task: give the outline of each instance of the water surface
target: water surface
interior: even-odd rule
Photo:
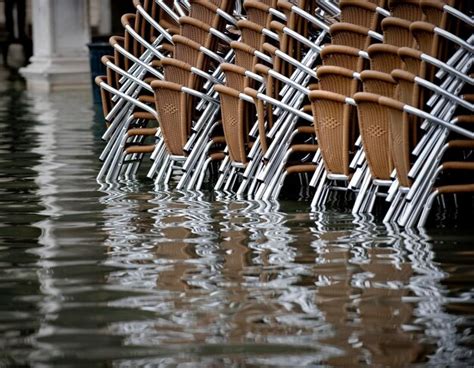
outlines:
[[[424,232],[403,231],[385,227],[370,219],[355,219],[349,214],[331,210],[310,214],[305,202],[259,203],[212,197],[207,192],[184,193],[155,187],[150,182],[122,182],[109,187],[96,184],[102,123],[92,108],[88,91],[36,96],[27,94],[18,80],[0,85],[0,366],[8,365],[165,366],[348,366],[361,365],[394,366],[399,365],[464,366],[473,365],[473,231],[464,225],[447,224],[440,213],[437,222]]]

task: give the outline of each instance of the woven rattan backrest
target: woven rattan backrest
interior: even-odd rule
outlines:
[[[229,14],[232,14],[232,10],[234,9],[235,5],[235,0],[210,0],[209,2],[215,5],[224,11]]]
[[[372,30],[376,30],[379,20],[379,16],[376,10],[377,6],[369,2],[360,0],[361,1],[353,0],[341,0],[340,3],[341,14],[340,16],[341,22],[350,23],[368,28]]]
[[[155,11],[151,14],[154,19],[158,19],[161,26],[166,29],[175,33],[174,31],[178,29],[179,29],[179,25],[174,18],[173,18],[165,11],[159,6],[156,5],[151,8]],[[172,8],[174,7],[173,0],[163,0],[163,4],[164,2],[168,7]]]
[[[411,48],[403,47],[399,49],[398,53],[400,57],[404,64],[406,70],[413,74],[422,76],[424,74],[424,70],[421,68],[424,68],[424,64],[421,58],[422,53],[419,51]]]
[[[395,97],[395,93],[397,86],[396,81],[392,78],[390,74],[384,73],[378,71],[372,70],[361,71],[360,76],[362,83],[364,92],[383,96],[390,97]]]
[[[326,169],[333,174],[340,174],[349,175],[349,130],[351,122],[351,107],[345,104],[345,96],[326,91],[315,90],[310,92],[309,96],[311,101],[315,129],[319,146]]]
[[[260,0],[260,2],[273,8],[275,8],[277,3],[277,0]]]
[[[246,135],[246,130],[244,126],[243,115],[244,104],[239,98],[239,91],[233,89],[222,85],[217,85],[213,88],[219,93],[221,105],[221,115],[222,123],[231,161],[244,164],[247,164],[246,149],[246,139],[249,139]]]
[[[106,83],[112,87],[116,89],[119,88],[118,80],[120,79],[120,75],[117,73],[112,69],[108,67],[106,67]],[[101,57],[101,62],[106,66],[108,62],[115,64],[115,60],[113,56],[107,55],[105,55]]]
[[[155,94],[155,104],[159,118],[159,123],[161,131],[166,147],[170,154],[180,156],[184,155],[183,147],[187,140],[189,132],[188,126],[191,120],[190,111],[185,94],[181,92],[181,86],[171,82],[158,80],[152,82],[151,85]]]
[[[209,26],[202,22],[193,18],[185,16],[180,18],[180,35],[185,37],[202,45],[207,48],[210,40]]]
[[[225,80],[225,85],[228,87],[236,90],[242,92],[248,83],[247,78],[245,75],[246,68],[241,67],[233,64],[225,63],[220,65],[221,70],[224,72],[226,81]]]
[[[392,16],[412,21],[423,20],[424,15],[421,9],[419,0],[389,0],[388,7],[390,11]]]
[[[260,75],[264,78],[266,87],[265,90],[265,94],[270,97],[276,99],[280,99],[279,93],[282,83],[277,79],[271,76],[269,73],[270,68],[264,65],[260,64],[256,64],[254,68],[255,72]],[[266,120],[269,128],[271,128],[278,117],[273,115],[273,108],[271,104],[267,104],[266,111]],[[274,59],[279,59],[275,57]]]
[[[124,48],[132,54],[139,56],[138,51],[139,53],[139,45],[140,45],[134,37],[130,35],[128,31],[124,31]],[[135,27],[136,14],[128,13],[121,16],[121,22],[123,26],[128,25],[134,29]],[[125,58],[125,66],[127,70],[131,65],[131,61],[128,60],[128,58]]]
[[[264,154],[267,150],[269,145],[269,140],[267,136],[267,133],[271,128],[270,124],[266,115],[267,111],[271,113],[271,106],[265,107],[264,103],[261,99],[257,98],[257,92],[255,89],[247,87],[244,91],[245,94],[253,98],[256,109],[259,137],[260,146]]]
[[[384,180],[389,180],[393,168],[390,150],[389,131],[389,120],[388,111],[378,103],[379,95],[371,93],[360,92],[355,94],[354,98],[357,104],[357,110],[360,133],[362,139],[364,152],[373,178]]]
[[[172,58],[162,58],[161,63],[164,73],[165,80],[181,85],[189,87],[194,89],[194,75],[191,71],[191,66],[182,61]]]
[[[317,70],[317,76],[319,81],[319,85],[320,89],[340,94],[346,96],[350,97],[359,90],[359,83],[357,79],[355,79],[353,75],[354,71],[352,70],[335,66],[320,66]]]
[[[381,23],[383,32],[384,43],[392,45],[399,47],[414,47],[417,43],[410,32],[410,28],[411,22],[407,20],[399,18],[389,17],[384,19]]]
[[[210,26],[214,27],[218,24],[217,6],[209,1],[197,0],[190,0],[190,7],[189,16],[197,20],[201,21]]]
[[[367,49],[370,59],[370,66],[372,70],[388,73],[395,69],[403,67],[403,63],[398,53],[399,47],[388,44],[374,44],[369,46],[368,51]]]
[[[370,38],[368,34],[369,30],[368,28],[355,25],[347,23],[336,23],[330,26],[330,32],[333,44],[343,45],[363,50],[367,49],[371,42]]]
[[[269,12],[270,6],[258,1],[250,0],[245,0],[243,4],[245,11],[246,9],[247,19],[250,21],[260,25],[267,28],[272,18]]]
[[[114,48],[114,57],[113,55],[114,64],[121,68],[125,70],[128,70],[128,64],[127,60],[118,50]],[[118,36],[113,36],[109,38],[109,43],[113,46],[116,44],[122,47],[124,47],[124,37]],[[118,86],[120,85],[120,81],[119,81],[121,77],[117,74],[115,74],[115,77],[116,81],[115,85]]]
[[[387,4],[387,0],[368,0],[368,2],[372,3],[382,8],[385,8]]]
[[[234,51],[235,55],[235,64],[244,68],[248,70],[252,71],[255,63],[255,58],[254,54],[256,49],[244,43],[236,41],[231,42],[231,47]]]
[[[204,54],[200,50],[200,44],[180,35],[174,35],[172,39],[174,43],[174,52],[173,57],[186,63],[198,68],[201,68],[204,60]]]
[[[391,74],[392,78],[396,81],[398,85],[396,98],[403,103],[416,106],[413,100],[417,98],[416,93],[414,80],[411,78],[412,74],[402,70],[396,68]]]
[[[325,45],[320,54],[322,60],[322,64],[326,66],[337,66],[349,69],[353,68],[355,71],[359,71],[365,69],[364,66],[365,66],[364,59],[359,56],[359,50],[348,46],[327,44]]]
[[[241,31],[241,41],[246,44],[258,50],[261,50],[263,40],[263,36],[262,31],[264,27],[252,22],[245,20],[241,20],[237,22],[237,25]]]
[[[424,15],[427,22],[434,24],[441,28],[446,29],[448,16],[442,7],[446,4],[440,0],[420,0],[420,7]]]
[[[308,37],[309,29],[308,21],[303,17],[292,11],[292,6],[294,5],[310,13],[311,14],[313,10],[311,8],[314,3],[310,1],[303,0],[299,1],[291,2],[283,0],[278,0],[277,5],[278,9],[287,15],[287,20],[285,26],[290,29],[305,37]],[[301,45],[292,37],[282,32],[280,27],[279,34],[280,32],[280,43],[279,48],[284,52],[297,59],[301,59]],[[290,66],[288,68],[288,72],[292,72],[294,67]]]
[[[407,114],[403,112],[403,108],[404,104],[393,99],[381,97],[379,98],[379,102],[383,108],[387,109],[387,113],[389,117],[389,125],[390,149],[392,158],[399,182],[401,186],[406,187],[411,186],[411,181],[408,176],[408,173],[411,167],[410,164],[410,139],[409,134],[412,130],[409,123]]]
[[[439,41],[439,37],[434,33],[435,25],[425,22],[415,22],[410,25],[410,31],[417,42],[419,49],[424,53],[436,57],[438,53]]]
[[[102,88],[100,86],[101,83],[105,83],[109,84],[106,76],[98,76],[95,78],[95,82],[100,88],[101,102],[102,110],[104,118],[106,118],[113,106],[111,96],[109,92]],[[108,124],[107,121],[106,124]]]

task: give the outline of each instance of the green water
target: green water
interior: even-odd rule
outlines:
[[[279,205],[209,197],[209,193],[184,193],[156,188],[148,182],[123,182],[107,187],[96,184],[102,123],[90,105],[89,91],[58,93],[47,96],[28,95],[19,81],[0,82],[0,365],[65,366],[130,366],[229,367],[397,365],[464,366],[473,365],[473,242],[472,217],[464,215],[464,225],[447,224],[441,213],[427,232],[408,232],[385,227],[369,219],[354,219],[350,214],[333,211],[309,213],[306,202],[284,202]]]

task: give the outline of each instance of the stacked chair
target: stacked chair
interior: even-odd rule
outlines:
[[[104,163],[97,179],[107,182],[135,177],[147,157],[152,158],[146,175],[160,185],[174,183],[179,190],[200,190],[205,182],[213,184],[216,191],[259,200],[277,199],[289,175],[297,176],[300,194],[312,195],[311,208],[316,209],[326,205],[342,191],[354,214],[373,213],[377,201],[385,212],[384,221],[406,226],[424,226],[434,200],[441,194],[474,192],[472,65],[474,48],[472,7],[469,2],[450,0],[264,0],[134,0],[136,13],[123,15],[124,35],[110,38],[115,54],[102,58],[108,72],[95,80],[101,89],[102,103],[107,129],[103,137],[106,143],[101,159]]]

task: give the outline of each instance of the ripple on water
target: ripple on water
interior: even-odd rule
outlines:
[[[206,193],[169,191],[147,183],[125,182],[99,187],[94,178],[99,168],[100,126],[91,109],[88,94],[61,93],[48,96],[30,96],[18,87],[0,88],[0,347],[0,364],[50,365],[54,364],[100,366],[107,363],[119,366],[142,365],[242,366],[369,365],[391,366],[424,363],[441,366],[469,365],[472,361],[472,231],[442,227],[426,233],[402,231],[332,210],[309,213],[305,202],[262,203],[223,198],[211,199]]]

